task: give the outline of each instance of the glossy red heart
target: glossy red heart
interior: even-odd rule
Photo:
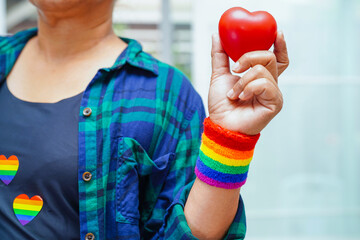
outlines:
[[[226,53],[234,61],[236,61],[245,53],[258,50],[269,50],[276,38],[277,30],[277,25],[273,16],[267,12],[263,11],[252,12],[240,7],[235,7],[226,11],[222,16],[219,22],[219,32],[221,43]]]

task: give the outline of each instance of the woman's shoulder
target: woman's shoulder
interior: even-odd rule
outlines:
[[[203,102],[200,95],[194,87],[190,78],[185,74],[178,68],[172,65],[166,63],[159,60],[155,59],[158,65],[159,71],[158,69],[157,87],[162,89],[163,95],[165,100],[168,100],[163,103],[167,105],[172,105],[172,107],[166,107],[166,109],[172,109],[173,112],[175,109],[179,112],[181,116],[187,118],[191,118],[193,113],[196,111],[203,112],[204,110]],[[175,112],[171,114],[176,115]]]
[[[127,51],[125,55],[126,60],[131,66],[145,70],[152,73],[151,78],[156,86],[157,91],[162,93],[168,101],[172,100],[175,102],[179,102],[178,100],[186,99],[187,101],[199,103],[201,99],[196,91],[193,86],[189,77],[176,67],[162,61],[147,52],[143,50],[141,45],[138,41],[131,39],[122,38],[128,45]],[[140,76],[142,72],[136,71],[136,75]]]
[[[11,51],[19,47],[21,47],[21,48],[26,44],[29,39],[37,34],[37,29],[35,28],[30,28],[32,29],[23,30],[11,35],[10,34],[8,35],[0,36],[0,53],[3,54],[7,52]]]
[[[0,53],[3,53],[8,47],[10,41],[11,43],[11,40],[12,36],[8,35],[4,35],[6,36],[0,36]]]
[[[203,104],[200,96],[192,84],[191,79],[178,68],[158,59],[152,55],[143,50],[141,44],[134,40],[125,39],[128,44],[127,54],[126,52],[128,62],[131,66],[145,70],[144,75],[150,77],[145,81],[140,81],[140,83],[147,86],[140,86],[145,89],[151,88],[152,89],[156,89],[154,93],[159,101],[156,101],[157,107],[171,111],[172,111],[172,115],[187,116],[191,113],[197,110],[199,111],[203,111]],[[143,78],[141,71],[136,71],[136,76]],[[139,87],[139,84],[133,84],[134,87]],[[146,74],[150,72],[152,74]]]

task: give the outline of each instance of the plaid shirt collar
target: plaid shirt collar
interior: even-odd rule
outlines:
[[[116,70],[120,68],[127,63],[128,64],[134,67],[149,71],[156,75],[159,75],[158,65],[155,59],[151,58],[150,55],[145,56],[149,61],[143,62],[145,52],[142,51],[142,46],[136,40],[125,38],[120,39],[128,44],[127,48],[122,52],[113,65],[109,68],[104,68],[105,71],[110,72]],[[0,84],[4,81],[5,77],[9,74],[17,59],[28,41],[33,37],[37,35],[38,29],[36,28],[33,28],[20,32],[14,35],[9,42],[6,42],[7,45],[2,46],[0,42],[0,49],[2,49],[0,55],[4,55],[5,59],[0,59],[0,62],[5,61],[6,64],[0,64]],[[138,55],[142,52],[142,56]]]

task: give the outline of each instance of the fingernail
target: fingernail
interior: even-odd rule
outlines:
[[[280,29],[279,33],[284,39],[285,37],[284,36],[284,32],[281,30]]]
[[[236,72],[237,71],[239,71],[240,67],[240,66],[239,62],[237,62],[233,65],[232,70]]]
[[[227,94],[228,97],[232,99],[233,97],[234,99],[234,92],[232,88]]]
[[[244,91],[242,91],[239,96],[239,99],[243,99],[245,96]]]

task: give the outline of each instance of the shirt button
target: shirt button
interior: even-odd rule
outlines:
[[[85,240],[94,240],[95,238],[95,237],[93,233],[87,233],[85,237]]]
[[[91,108],[88,107],[83,110],[83,114],[85,117],[89,117],[92,113],[92,112]]]
[[[89,172],[84,172],[82,176],[83,180],[86,182],[90,181],[92,177],[92,174]]]

